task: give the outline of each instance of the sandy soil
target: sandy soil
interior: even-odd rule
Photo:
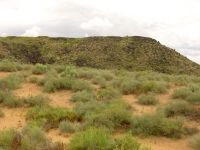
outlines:
[[[17,96],[24,97],[28,97],[32,95],[37,95],[42,93],[43,94],[49,96],[50,100],[51,100],[50,104],[55,107],[70,108],[70,109],[76,106],[76,104],[70,101],[71,95],[74,93],[71,91],[60,91],[53,93],[43,93],[43,87],[37,85],[37,84],[26,82],[24,82],[21,88],[13,91]],[[184,137],[180,139],[177,140],[164,137],[158,137],[150,136],[152,137],[144,138],[138,138],[139,141],[149,146],[155,150],[192,150],[188,145],[188,141],[193,138],[191,137],[193,136]],[[25,116],[28,109],[29,108],[8,108],[1,106],[0,107],[5,114],[5,118],[0,118],[0,130],[8,129],[9,128],[13,127],[16,129],[20,130],[26,123]],[[128,104],[130,104],[133,109],[133,115],[140,115],[144,113],[152,113],[156,111],[156,107],[159,105],[161,105],[165,104],[170,101],[170,96],[173,91],[176,87],[172,87],[168,92],[167,94],[158,94],[157,96],[161,103],[156,106],[145,106],[141,105],[137,103],[137,96],[135,95],[124,95],[123,98]],[[61,134],[58,128],[47,132],[47,136],[51,138],[53,142],[60,141],[60,142],[69,143],[70,139],[74,136],[71,134]],[[193,121],[187,122],[186,120],[187,125],[191,126],[195,126],[199,128],[200,130],[200,123]],[[8,73],[0,72],[0,78],[4,77],[10,74],[11,73]],[[97,85],[93,85],[94,88],[98,89],[100,87]]]

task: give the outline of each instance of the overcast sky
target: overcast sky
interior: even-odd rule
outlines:
[[[63,36],[64,37],[75,37],[98,36],[141,36],[150,37],[160,41],[160,43],[172,48],[194,61],[200,64],[200,0],[0,0],[0,36],[37,36],[41,35],[57,37]]]

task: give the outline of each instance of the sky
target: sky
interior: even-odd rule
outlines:
[[[105,36],[141,36],[154,38],[162,44],[173,49],[200,65],[200,0],[0,0],[0,36],[32,36],[71,37]]]

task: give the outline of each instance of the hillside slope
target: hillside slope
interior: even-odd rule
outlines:
[[[84,66],[98,68],[111,69],[116,68],[114,69],[140,70],[151,70],[164,73],[183,74],[196,75],[200,75],[200,65],[197,64],[191,61],[187,58],[176,52],[176,51],[161,44],[157,41],[153,39],[149,38],[136,36],[132,37],[98,37],[76,38],[56,38],[46,37],[0,37],[0,59],[7,58],[12,59],[16,61],[27,63],[41,63],[74,64],[78,66]]]

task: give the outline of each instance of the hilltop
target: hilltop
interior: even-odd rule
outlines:
[[[174,50],[161,44],[156,40],[151,38],[135,36],[131,37],[98,37],[76,38],[56,38],[43,36],[37,37],[17,37],[12,36],[8,37],[0,37],[0,59],[7,58],[16,61],[24,63],[33,63],[31,64],[39,63],[46,64],[44,63],[53,64],[73,64],[80,67],[85,66],[94,68],[109,69],[123,69],[133,71],[147,70],[151,70],[164,73],[173,74],[181,74],[196,75],[200,75],[200,65],[198,65]]]

